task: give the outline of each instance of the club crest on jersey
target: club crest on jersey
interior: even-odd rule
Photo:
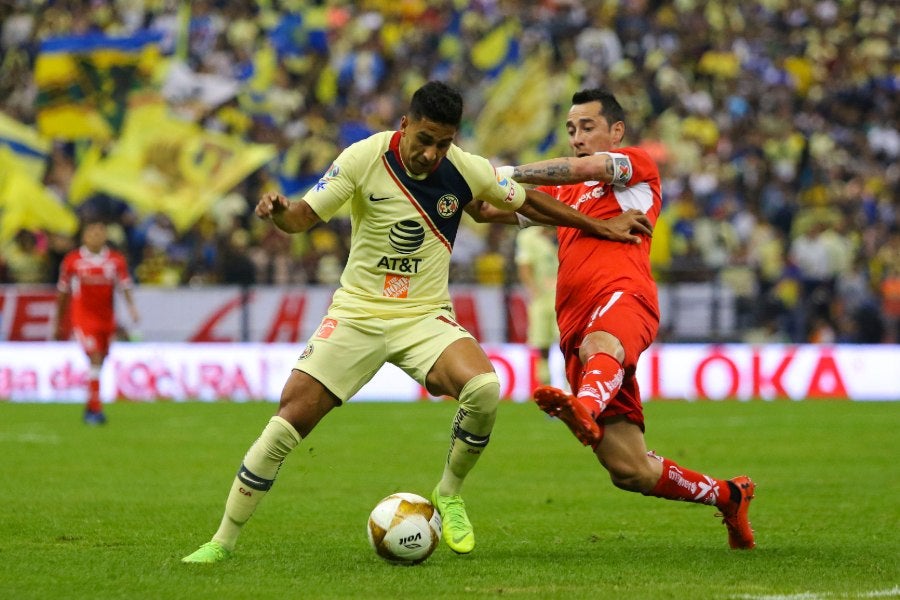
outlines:
[[[457,197],[451,194],[445,194],[437,200],[437,210],[439,215],[444,218],[450,218],[456,213],[459,208],[460,203]]]
[[[298,360],[303,360],[308,358],[313,352],[314,348],[312,343],[308,343],[303,351],[298,358]]]

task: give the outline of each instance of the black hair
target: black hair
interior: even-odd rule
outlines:
[[[617,122],[625,122],[625,115],[622,107],[611,92],[600,88],[589,88],[574,93],[572,97],[572,104],[577,105],[584,104],[596,101],[601,102],[601,110],[599,114],[605,117],[606,121],[610,126]]]
[[[414,121],[424,118],[437,123],[459,127],[461,121],[463,106],[463,100],[461,94],[455,89],[440,81],[429,81],[414,93],[410,103],[409,114]]]

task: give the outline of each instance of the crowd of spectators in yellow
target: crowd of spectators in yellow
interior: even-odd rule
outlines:
[[[759,1],[545,0],[526,4],[507,0],[378,0],[321,2],[313,0],[197,0],[190,3],[190,30],[181,67],[235,90],[211,105],[169,90],[166,97],[175,109],[210,128],[278,146],[278,158],[246,179],[185,233],[179,233],[165,214],[141,214],[119,198],[99,194],[78,208],[108,218],[115,242],[127,253],[138,284],[165,286],[221,284],[334,284],[346,255],[349,221],[340,219],[289,239],[253,217],[251,208],[262,191],[277,188],[296,195],[315,182],[341,148],[371,132],[396,128],[409,91],[428,79],[442,79],[465,91],[466,112],[459,142],[467,150],[495,157],[498,165],[567,153],[560,115],[575,87],[609,87],[629,114],[627,143],[645,146],[659,162],[663,176],[664,211],[654,237],[653,261],[660,283],[717,282],[734,290],[743,339],[798,342],[899,342],[900,313],[900,169],[898,17],[891,4],[869,0],[763,0]],[[165,53],[176,52],[180,2],[173,0],[59,0],[51,2],[16,1],[0,5],[0,110],[24,123],[35,123],[35,87],[31,73],[41,41],[54,36],[93,32],[124,36],[142,29],[162,30]],[[466,223],[455,244],[453,282],[515,285],[514,230]],[[75,243],[74,238],[24,229],[1,251],[0,281],[15,283],[53,282],[60,257]],[[79,160],[78,144],[57,142],[44,181],[64,203]],[[547,92],[549,119],[531,119],[537,112],[510,109],[531,97],[522,93],[486,122],[483,116],[502,93],[511,95],[525,79]],[[528,147],[496,145],[511,130],[543,128]],[[529,59],[540,56],[545,64],[536,71]]]

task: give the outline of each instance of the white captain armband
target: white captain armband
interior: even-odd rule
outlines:
[[[604,154],[610,157],[613,162],[613,173],[611,183],[615,186],[626,186],[630,180],[633,174],[633,169],[630,158],[625,154],[610,152],[600,152],[596,154]]]

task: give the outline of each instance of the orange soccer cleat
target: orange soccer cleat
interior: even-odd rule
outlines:
[[[730,547],[734,549],[751,549],[755,547],[754,532],[748,519],[748,512],[750,501],[754,498],[755,484],[748,476],[739,476],[729,480],[739,491],[739,497],[737,502],[730,499],[717,506],[721,512],[715,514],[720,516],[728,531]]]
[[[550,386],[540,386],[534,390],[534,399],[541,410],[551,416],[556,417],[564,422],[575,436],[583,445],[594,447],[599,443],[602,437],[602,431],[590,412],[579,402],[577,398],[557,388]]]

